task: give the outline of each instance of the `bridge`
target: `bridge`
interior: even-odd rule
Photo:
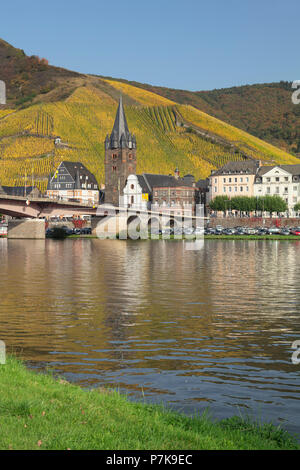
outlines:
[[[133,228],[139,232],[139,228],[145,230],[150,227],[161,228],[169,226],[181,226],[186,224],[200,225],[207,219],[201,215],[192,214],[191,211],[186,211],[182,214],[177,212],[170,207],[162,207],[147,209],[140,209],[136,207],[116,207],[109,204],[104,204],[97,206],[79,203],[72,201],[44,198],[29,198],[18,196],[12,196],[0,194],[0,214],[4,214],[19,219],[24,219],[24,223],[14,220],[9,223],[8,232],[8,237],[23,238],[44,238],[44,234],[45,230],[41,224],[35,225],[27,223],[26,219],[36,220],[58,216],[73,216],[92,215],[92,226],[93,234],[98,235],[102,227],[102,232],[124,233]]]
[[[69,201],[45,198],[29,198],[17,196],[12,196],[4,194],[0,194],[0,214],[6,215],[19,218],[47,218],[57,216],[63,216],[67,214],[79,216],[84,214],[89,215],[96,215],[97,207],[90,205]]]
[[[97,216],[101,217],[108,216],[122,215],[130,217],[135,216],[147,216],[164,218],[165,217],[179,218],[183,216],[186,219],[191,219],[195,221],[207,219],[205,217],[193,214],[187,211],[183,214],[176,214],[172,207],[162,207],[147,209],[140,209],[136,207],[130,207],[126,208],[113,206],[109,204],[103,204],[98,206],[80,203],[68,200],[56,199],[52,199],[43,197],[39,198],[34,198],[18,196],[12,196],[4,194],[0,194],[0,214],[7,215],[19,218],[49,218],[57,216],[76,215],[76,216],[85,215]]]

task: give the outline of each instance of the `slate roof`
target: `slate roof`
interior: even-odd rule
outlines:
[[[98,185],[97,181],[94,175],[80,162],[75,162],[63,161],[62,163],[75,181],[79,173],[79,176],[88,176],[89,183],[96,184]]]
[[[144,179],[148,188],[151,188],[151,192],[156,186],[156,188],[167,187],[183,187],[181,186],[192,187],[190,181],[186,181],[182,178],[177,179],[173,176],[168,175],[152,174],[144,173],[142,176]]]
[[[212,171],[212,176],[218,175],[229,174],[236,174],[241,173],[252,174],[256,174],[258,168],[259,168],[258,164],[259,165],[258,161],[251,160],[249,159],[250,160],[237,161],[233,161],[227,162],[224,166],[213,172]]]
[[[207,190],[208,190],[209,186],[209,180],[207,179],[201,179],[196,183],[196,187],[200,189]]]
[[[59,166],[59,167],[63,165],[66,169],[75,183],[75,189],[81,189],[81,185],[80,176],[83,176],[83,181],[87,182],[86,181],[86,175],[88,178],[88,183],[94,185],[98,185],[97,181],[95,177],[81,162],[77,162],[63,161]],[[51,190],[54,182],[54,176],[50,176],[48,182],[47,190]]]
[[[11,196],[15,196],[24,197],[25,193],[25,187],[23,186],[16,187],[2,186],[3,190],[5,194]],[[32,186],[27,186],[26,189],[26,195],[28,195],[36,188]]]
[[[264,166],[260,167],[257,173],[257,176],[262,176],[267,173],[271,170],[277,167],[282,169],[287,172],[293,175],[300,175],[300,164],[295,164],[293,165],[282,165]]]
[[[142,193],[150,193],[151,191],[151,187],[148,186],[146,181],[143,175],[137,175],[138,181],[139,183],[142,188]]]

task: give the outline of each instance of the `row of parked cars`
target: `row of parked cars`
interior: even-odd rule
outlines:
[[[72,229],[66,226],[59,226],[59,229],[65,231],[66,235],[70,236],[71,235],[88,235],[92,233],[92,232],[91,228],[86,227],[84,228],[78,229],[80,228],[74,228]],[[48,228],[46,231],[46,236],[52,237],[51,236],[55,229],[53,228]]]
[[[165,236],[172,235],[203,235],[204,233],[204,229],[200,227],[192,228],[194,227],[188,227],[183,226],[182,228],[172,228],[168,227],[163,229],[151,228],[150,234],[155,235],[167,235]]]
[[[224,228],[221,226],[216,226],[216,228],[205,228],[205,235],[226,235],[230,236],[235,235],[281,235],[286,236],[293,235],[300,236],[300,227],[295,227],[291,228],[287,227],[282,228],[274,227],[267,228],[265,227],[255,227],[257,228],[244,227]]]

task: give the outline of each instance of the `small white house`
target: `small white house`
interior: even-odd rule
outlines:
[[[139,210],[146,210],[148,205],[148,197],[145,197],[142,186],[140,185],[138,176],[134,174],[130,174],[127,179],[126,184],[123,190],[123,194],[120,197],[120,201],[119,203],[121,207],[128,208],[133,208]]]

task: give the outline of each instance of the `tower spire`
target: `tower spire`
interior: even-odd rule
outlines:
[[[123,146],[129,147],[130,135],[126,118],[123,105],[122,93],[120,96],[118,109],[117,112],[114,124],[110,138],[110,143],[112,148],[121,148],[121,138],[123,142]],[[123,134],[125,136],[122,138]]]

